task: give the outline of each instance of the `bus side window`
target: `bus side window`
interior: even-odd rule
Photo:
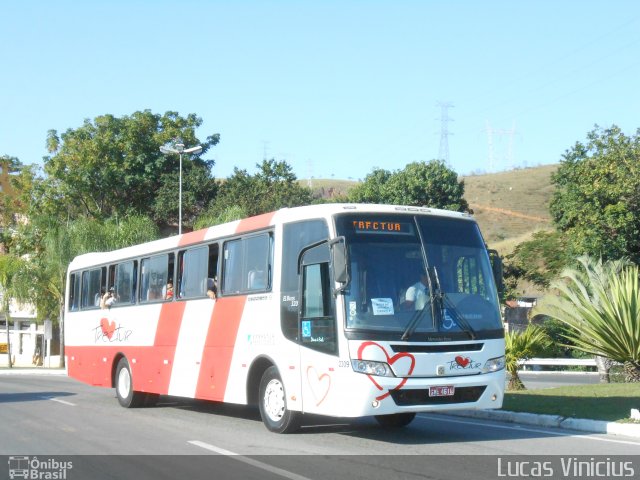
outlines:
[[[157,255],[152,257],[143,258],[141,262],[140,289],[139,302],[149,302],[167,300],[172,299],[166,295],[168,281],[173,282],[174,264],[174,253]]]
[[[188,249],[179,253],[178,288],[178,298],[186,298],[203,297],[206,292],[206,282],[208,271],[208,260],[209,250],[207,246],[203,246]]]
[[[479,268],[478,259],[472,256],[467,256],[463,257],[460,257],[457,262],[457,291],[460,293],[475,294],[486,295],[486,290],[483,275]]]
[[[336,322],[333,314],[331,289],[328,263],[305,265],[303,269],[303,285],[301,326],[300,331],[302,344],[309,348],[330,353],[336,353],[337,349],[336,338]]]
[[[324,243],[305,252],[302,258],[302,274],[301,283],[302,301],[300,313],[300,343],[305,347],[332,354],[337,354],[337,333],[336,322],[333,305],[333,298],[329,265],[329,251],[328,244]]]
[[[79,310],[80,294],[80,281],[78,274],[74,274],[76,273],[70,275],[69,297],[68,302],[70,312]]]
[[[272,257],[272,238],[268,232],[256,235],[228,241],[224,244],[223,254],[222,293],[227,294],[247,293],[266,290],[271,287]]]
[[[104,292],[106,281],[106,267],[103,267],[82,272],[82,284],[81,288],[82,292],[81,301],[81,309],[99,308],[101,296],[105,293]]]
[[[137,261],[128,261],[116,265],[115,270],[115,280],[114,278],[115,296],[116,300],[113,306],[124,305],[129,305],[135,302],[135,285]]]
[[[210,298],[216,298],[218,294],[218,286],[217,282],[218,274],[218,266],[219,248],[217,243],[209,245],[209,255],[208,264],[206,292]]]

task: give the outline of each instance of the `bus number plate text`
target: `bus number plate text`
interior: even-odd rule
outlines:
[[[429,389],[429,397],[453,396],[455,389],[453,385],[449,385],[447,386],[431,386]]]

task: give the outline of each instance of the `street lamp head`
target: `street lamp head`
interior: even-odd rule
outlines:
[[[201,151],[202,153],[203,147],[199,145],[194,147],[193,147],[183,150],[183,153],[188,154],[199,154]]]
[[[160,146],[160,149],[161,153],[166,154],[179,154],[180,152],[178,150],[168,146]]]

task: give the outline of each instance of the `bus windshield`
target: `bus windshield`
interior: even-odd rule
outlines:
[[[350,265],[350,282],[345,291],[346,332],[368,331],[404,340],[442,340],[487,338],[503,334],[494,279],[485,245],[476,223],[469,219],[422,215],[345,214],[336,219],[337,234],[345,236]]]

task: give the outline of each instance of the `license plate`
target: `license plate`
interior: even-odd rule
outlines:
[[[455,389],[453,385],[447,386],[431,386],[429,389],[429,397],[449,396],[453,396]]]

